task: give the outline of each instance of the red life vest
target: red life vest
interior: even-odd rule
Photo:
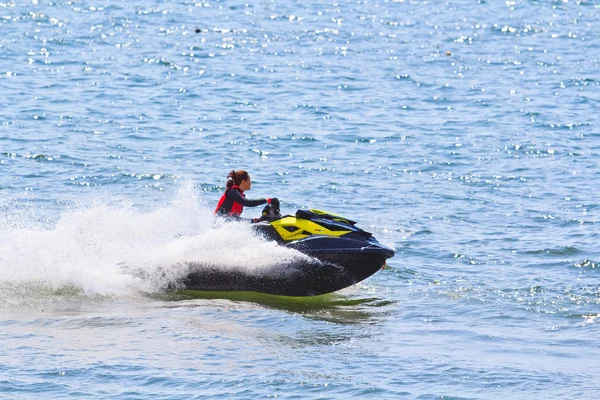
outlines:
[[[235,189],[239,190],[240,193],[242,197],[246,197],[243,191],[236,185],[235,185],[230,188],[227,189],[220,199],[214,213],[217,214],[220,209],[225,201],[227,197],[227,194],[229,190]],[[243,208],[242,204],[235,202],[234,201],[230,211],[228,215],[231,216],[238,216],[242,214],[243,210]]]

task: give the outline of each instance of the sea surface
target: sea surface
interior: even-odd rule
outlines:
[[[5,399],[541,399],[598,399],[600,395],[600,4],[585,0],[447,1],[238,1],[0,0],[0,398]],[[247,293],[173,292],[165,289],[181,263],[198,260],[248,268],[279,262],[290,254],[254,235],[244,223],[214,227],[212,213],[231,169],[247,169],[254,182],[248,198],[279,197],[284,214],[314,207],[346,216],[397,252],[385,269],[361,283],[333,294],[311,298],[289,298]],[[124,272],[123,261],[146,271],[171,271],[161,279],[143,280]],[[246,208],[244,216],[257,217],[261,208]]]

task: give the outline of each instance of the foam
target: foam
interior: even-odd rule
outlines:
[[[141,292],[159,293],[171,282],[187,273],[186,262],[207,263],[223,268],[248,268],[259,274],[261,269],[277,263],[286,263],[295,258],[307,257],[298,252],[278,246],[255,235],[248,224],[243,222],[215,223],[211,209],[203,205],[201,198],[190,181],[180,187],[175,197],[170,203],[146,211],[127,200],[94,201],[87,205],[67,206],[60,210],[55,222],[33,219],[31,209],[22,214],[18,207],[6,206],[0,212],[9,214],[0,216],[1,220],[10,221],[0,234],[0,282],[15,287],[35,284],[58,289],[62,287],[76,287],[87,295],[125,296]],[[131,274],[132,269],[139,273]]]

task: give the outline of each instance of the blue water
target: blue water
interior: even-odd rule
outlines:
[[[335,2],[259,1],[16,1],[0,1],[0,398],[239,399],[273,398],[474,399],[597,399],[600,395],[600,231],[600,119],[599,4],[591,1],[339,1]],[[347,216],[397,251],[386,270],[351,288],[315,299],[290,299],[254,294],[166,293],[166,282],[177,275],[182,262],[196,260],[255,268],[290,257],[283,250],[252,235],[244,225],[213,229],[211,215],[230,169],[248,169],[254,184],[247,197],[278,197],[286,214],[300,208],[319,208]],[[141,282],[119,268],[124,260],[148,271],[167,270],[165,278]],[[257,216],[260,209],[246,209],[245,216]]]

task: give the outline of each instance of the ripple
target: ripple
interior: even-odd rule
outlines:
[[[536,250],[523,251],[523,254],[530,255],[541,255],[553,257],[571,256],[581,254],[583,251],[574,246],[570,246],[561,246],[554,248],[547,248]]]

